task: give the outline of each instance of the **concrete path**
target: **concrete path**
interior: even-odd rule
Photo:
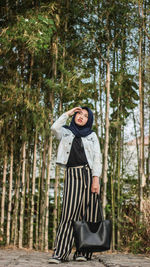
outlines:
[[[77,266],[90,267],[140,267],[150,267],[150,257],[146,256],[127,254],[116,254],[104,253],[100,254],[96,253],[93,257],[91,261],[83,262],[77,262],[73,261],[72,256],[71,254],[70,261],[68,262],[59,264],[59,266],[73,267]],[[51,254],[50,253],[35,251],[28,250],[22,249],[24,250],[14,249],[0,249],[0,267],[48,267],[52,266],[53,267],[57,265],[55,264],[50,264],[49,265],[48,260]]]

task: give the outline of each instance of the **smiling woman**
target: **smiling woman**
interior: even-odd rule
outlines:
[[[63,260],[66,260],[71,252],[74,240],[73,233],[73,227],[72,222],[81,218],[83,218],[87,205],[90,200],[89,210],[86,216],[86,221],[97,221],[97,216],[98,206],[95,201],[97,197],[95,193],[99,194],[100,187],[99,182],[99,177],[101,174],[101,156],[99,142],[95,133],[92,129],[93,121],[93,114],[90,108],[86,107],[76,107],[59,116],[61,117],[53,124],[51,128],[56,137],[60,140],[57,156],[57,164],[60,164],[66,167],[66,176],[64,186],[64,192],[62,210],[61,219],[56,238],[53,256],[49,259],[49,263],[59,263]],[[82,255],[78,255],[75,260],[86,261],[86,258]],[[64,125],[70,116],[73,116],[69,126]]]

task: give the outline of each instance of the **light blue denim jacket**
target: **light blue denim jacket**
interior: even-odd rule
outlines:
[[[69,156],[71,148],[72,142],[75,136],[70,130],[63,127],[63,125],[65,125],[67,120],[69,116],[65,113],[64,113],[55,121],[51,128],[52,131],[56,137],[60,142],[58,148],[56,163],[64,166],[65,167],[67,163]],[[101,156],[99,141],[95,132],[92,132],[91,134],[85,137],[82,137],[82,140],[86,156],[90,167],[92,171],[92,176],[98,176],[98,178],[101,174],[102,169]]]

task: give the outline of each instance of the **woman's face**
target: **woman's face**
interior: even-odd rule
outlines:
[[[77,113],[75,117],[75,123],[80,126],[83,126],[87,123],[88,119],[88,111],[85,109],[83,109]]]

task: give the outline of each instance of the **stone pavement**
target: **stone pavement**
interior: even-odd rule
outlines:
[[[105,267],[150,267],[150,254],[149,256],[143,255],[128,254],[116,253],[109,254],[105,253],[106,254],[101,254],[99,257],[99,261],[103,263]]]
[[[51,255],[51,253],[42,252],[38,251],[27,250],[23,249],[22,250],[16,249],[0,249],[0,267],[51,267],[58,266],[55,264],[50,264],[49,265],[48,260]],[[73,255],[71,255],[70,260],[71,261],[59,264],[59,266],[65,267],[73,267],[77,266],[88,267],[94,266],[92,267],[104,267],[104,265],[103,264],[99,262],[99,258],[94,257],[92,261],[84,262],[76,262],[72,260]]]
[[[67,267],[73,267],[77,266],[86,267],[150,267],[150,256],[140,255],[127,254],[117,253],[96,253],[92,258],[92,260],[87,262],[77,262],[73,261],[72,256],[74,255],[71,255],[70,260],[69,262],[62,263],[58,266]],[[51,254],[49,253],[29,250],[27,249],[21,249],[23,250],[10,248],[8,249],[0,249],[0,267],[48,267],[53,266],[51,267],[57,266],[54,264],[48,264],[48,260]]]

